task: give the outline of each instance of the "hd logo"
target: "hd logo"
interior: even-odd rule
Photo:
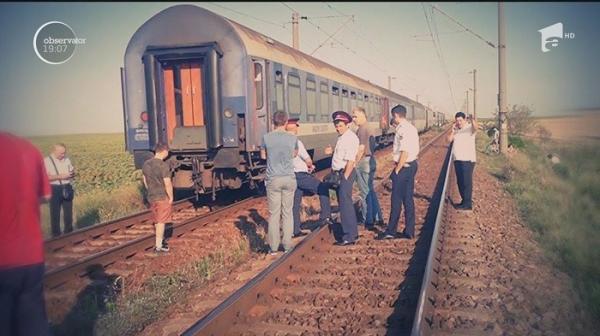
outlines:
[[[548,44],[553,48],[557,47],[560,39],[575,39],[575,33],[563,33],[563,24],[560,22],[553,25],[546,27],[537,31],[541,33],[541,49],[543,53],[550,51]]]

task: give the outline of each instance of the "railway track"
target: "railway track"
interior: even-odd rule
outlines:
[[[423,148],[419,160],[415,199],[417,236],[415,240],[400,240],[374,241],[372,232],[361,231],[358,244],[347,247],[337,247],[332,245],[335,228],[323,227],[311,233],[290,252],[280,258],[183,333],[185,335],[285,335],[374,334],[409,334],[419,299],[421,285],[436,221],[447,182],[447,171],[450,154],[447,145],[441,144],[443,133]],[[376,188],[383,208],[389,209],[389,191],[381,182]],[[390,171],[390,163],[380,166],[383,171]]]
[[[433,242],[428,261],[428,265],[420,298],[419,307],[412,332],[413,335],[491,335],[502,334],[502,327],[497,323],[494,310],[498,297],[498,288],[491,284],[493,274],[486,272],[489,261],[483,250],[484,236],[476,222],[473,213],[458,212],[450,208],[451,199],[449,195],[445,201],[448,205],[439,213],[436,228],[436,238]],[[456,182],[454,173],[450,172],[449,178],[451,185]],[[460,197],[453,194],[455,199]]]
[[[116,261],[129,258],[138,253],[151,250],[155,243],[155,235],[150,213],[146,211],[121,219],[105,223],[69,234],[62,238],[54,239],[46,242],[47,260],[47,269],[44,279],[44,283],[47,288],[52,289],[63,286],[69,282],[86,276],[90,266],[99,265],[105,268]],[[167,231],[171,231],[174,237],[178,237],[207,225],[218,221],[222,215],[236,208],[250,206],[256,202],[256,198],[252,197],[237,202],[229,206],[199,209],[188,199],[177,202],[174,206],[173,220]]]

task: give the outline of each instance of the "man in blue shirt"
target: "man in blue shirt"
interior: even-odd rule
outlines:
[[[268,240],[272,255],[278,251],[281,242],[286,253],[292,248],[291,243],[293,227],[293,222],[292,213],[294,194],[297,186],[293,166],[293,159],[297,155],[298,147],[298,141],[296,136],[287,132],[285,128],[288,118],[286,112],[275,112],[272,117],[275,129],[263,136],[261,148],[261,158],[267,160],[266,183],[267,198],[270,215],[268,223]],[[283,236],[281,239],[280,230],[283,227]]]

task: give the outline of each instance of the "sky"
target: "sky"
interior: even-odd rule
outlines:
[[[488,41],[497,44],[497,3],[484,3],[297,2],[245,3],[226,2],[218,3],[197,2],[192,4],[205,8],[289,45],[292,41],[291,14],[294,9],[307,18],[300,21],[300,50],[344,70],[384,87],[388,86],[388,76],[392,76],[392,90],[426,104],[451,116],[457,111],[466,109],[466,91],[473,87],[472,69],[477,69],[477,117],[489,117],[497,108],[498,76],[498,55],[496,50],[477,37],[467,32],[439,11],[431,9],[433,5]],[[148,19],[162,10],[178,3],[1,3],[0,8],[0,42],[3,47],[0,59],[0,129],[27,136],[82,133],[122,132],[124,128],[120,76],[126,46],[133,33]],[[563,115],[577,109],[600,108],[597,80],[600,76],[600,44],[597,40],[600,29],[600,3],[505,3],[507,42],[507,104],[527,105],[534,109],[534,115]],[[39,60],[33,48],[33,37],[40,26],[53,19],[68,24],[79,38],[86,38],[86,43],[76,47],[73,57],[63,64],[51,65]],[[559,22],[563,23],[565,33],[573,33],[576,38],[560,40],[558,46],[545,53],[541,51],[541,36],[538,30]],[[431,27],[439,47],[437,52],[430,32]],[[473,108],[471,94],[469,112]],[[430,19],[428,26],[425,13]]]

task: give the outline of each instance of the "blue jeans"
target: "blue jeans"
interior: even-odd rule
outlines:
[[[373,184],[376,168],[376,161],[372,155],[368,157],[363,157],[358,163],[356,168],[357,172],[357,184],[360,192],[362,220],[366,226],[372,225],[377,220],[383,220],[383,216],[379,202],[376,194],[374,191],[374,184]]]

